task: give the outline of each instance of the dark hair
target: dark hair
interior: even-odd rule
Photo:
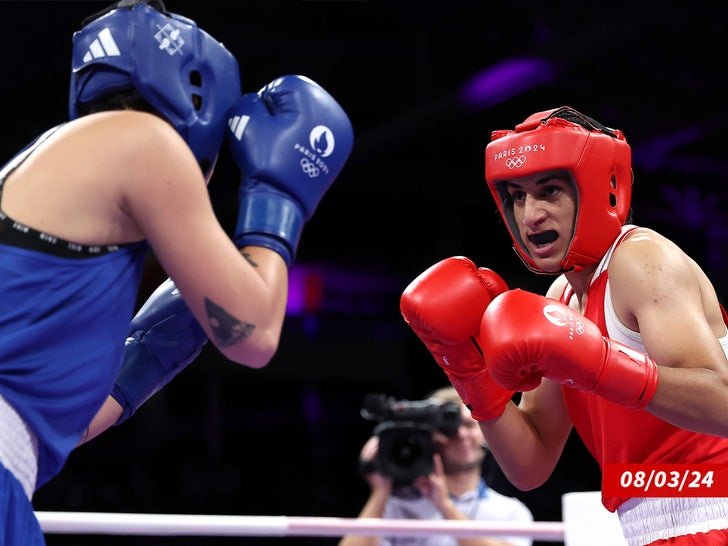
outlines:
[[[624,224],[632,224],[633,222],[633,209],[634,208],[630,207],[626,218]]]
[[[131,110],[147,112],[160,116],[162,115],[144,99],[141,96],[133,87],[129,89],[111,93],[93,102],[78,105],[78,113],[79,117],[99,112],[118,110]]]
[[[549,118],[554,117],[563,119],[570,122],[581,126],[590,131],[596,131],[601,132],[617,139],[617,136],[615,130],[600,123],[592,118],[581,113],[569,107],[563,107],[556,110],[548,116]]]
[[[129,8],[139,4],[146,4],[155,9],[163,13],[167,13],[166,8],[162,0],[120,0],[108,6],[100,11],[86,17],[81,22],[81,27],[82,27],[108,13],[119,8]]]

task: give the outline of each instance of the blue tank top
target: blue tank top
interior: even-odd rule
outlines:
[[[91,247],[67,241],[36,231],[13,220],[2,213],[0,208],[0,392],[36,435],[39,449],[37,489],[58,473],[112,388],[122,362],[125,339],[134,309],[147,247],[145,242],[117,246]],[[0,171],[0,199],[5,178],[51,134],[52,129],[26,148]]]

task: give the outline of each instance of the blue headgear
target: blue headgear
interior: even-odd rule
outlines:
[[[72,64],[69,105],[70,119],[78,118],[79,105],[92,102],[112,92],[134,89],[173,125],[190,147],[201,166],[209,174],[220,150],[227,125],[227,113],[241,94],[238,62],[224,46],[186,17],[153,8],[145,3],[137,3],[127,7],[131,3],[119,2],[106,13],[86,24],[73,35]]]

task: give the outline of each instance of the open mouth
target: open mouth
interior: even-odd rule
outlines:
[[[529,241],[533,244],[538,248],[546,246],[554,242],[559,236],[557,232],[553,230],[549,230],[535,234],[533,234],[528,236]]]

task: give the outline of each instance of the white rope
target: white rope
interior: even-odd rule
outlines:
[[[444,520],[393,520],[364,518],[204,515],[172,514],[59,512],[37,511],[36,515],[44,532],[50,534],[88,534],[111,535],[168,536],[300,536],[318,537],[356,534],[374,536],[413,536],[447,535],[462,538],[484,536],[508,536],[529,537],[541,541],[561,542],[564,538],[564,526],[562,522],[538,522],[524,523]]]

